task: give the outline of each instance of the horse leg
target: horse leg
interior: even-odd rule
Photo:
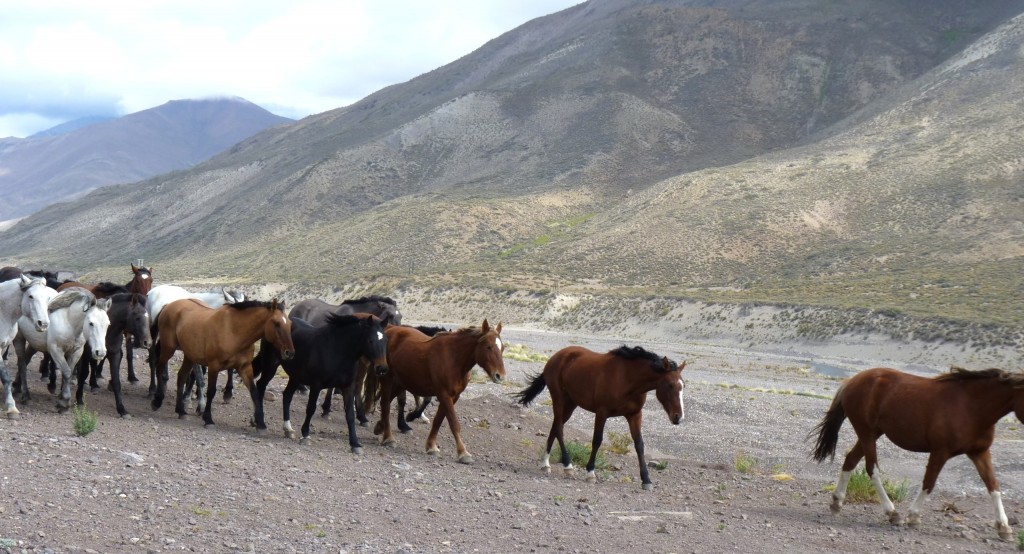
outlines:
[[[13,387],[11,378],[5,361],[0,360],[0,382],[4,386],[5,392],[5,408],[4,413],[8,419],[18,419],[21,413],[17,410],[13,394]],[[28,383],[24,383],[26,389]]]
[[[291,439],[296,435],[290,421],[290,405],[298,384],[297,380],[289,378],[285,388],[282,394],[283,430],[285,437]]]
[[[892,525],[898,525],[901,521],[901,517],[885,491],[881,474],[877,467],[876,437],[872,437],[871,440],[867,440],[861,441],[864,449],[866,471],[874,486],[884,513],[889,516],[889,520]]]
[[[204,423],[206,427],[211,427],[215,426],[212,416],[212,404],[214,403],[208,400],[215,397],[217,380],[220,370],[213,367],[207,366],[208,371],[207,376],[207,400],[203,414]]]
[[[441,424],[448,414],[443,404],[438,409],[433,420],[426,442],[426,452],[431,455],[440,454],[440,449],[437,443],[437,438]]]
[[[832,501],[830,505],[830,511],[834,514],[840,513],[844,502],[848,483],[852,473],[864,455],[861,441],[858,439],[853,448],[847,453],[835,488],[832,495]]]
[[[28,403],[30,399],[29,389],[27,379],[27,366],[30,359],[34,352],[24,339],[16,337],[13,343],[17,357],[17,377],[14,381],[13,388],[19,391],[19,397],[21,402]],[[15,406],[13,398],[8,398],[5,404],[8,414],[11,408]],[[6,391],[11,391],[6,382],[4,383]],[[15,408],[13,413],[17,416],[18,412]],[[3,370],[6,370],[6,363],[4,362]]]
[[[61,375],[61,383],[60,392],[57,402],[57,410],[62,413],[66,411],[70,408],[71,393],[70,391],[72,374],[71,360],[79,360],[84,349],[84,345],[72,351],[66,356],[60,351],[58,346],[54,345],[49,348],[51,356],[54,361],[58,363]]]
[[[334,388],[332,387],[327,387],[325,390],[325,394],[324,399],[321,406],[322,410],[321,417],[327,419],[331,411],[332,404],[332,400]]]
[[[192,369],[193,382],[196,384],[196,414],[203,413],[207,404],[215,395],[206,394],[207,384],[207,379],[211,380],[213,390],[215,391],[216,387],[216,375],[211,379],[209,375],[208,367],[200,364],[195,364]]]
[[[573,468],[570,456],[564,440],[564,425],[569,420],[575,409],[576,405],[570,400],[563,398],[563,401],[555,411],[551,432],[558,441],[560,449],[561,459],[565,476],[570,476]]]
[[[187,384],[194,371],[195,364],[186,356],[185,356],[177,373],[176,384],[176,396],[175,411],[181,419],[187,416],[186,405],[186,400],[188,396],[186,389]],[[166,368],[166,362],[163,367]]]
[[[101,373],[105,359],[98,362],[90,358],[87,362],[87,364],[89,371],[86,372],[89,379],[90,390],[93,392],[99,390],[100,386],[98,380],[102,379]]]
[[[224,388],[222,393],[223,403],[228,404],[233,397],[233,384],[235,372],[233,368],[227,370],[227,382]]]
[[[1002,503],[999,486],[992,468],[990,451],[988,449],[977,453],[968,453],[968,457],[972,460],[991,497],[996,516],[995,525],[1000,538],[1003,540],[1010,540],[1012,536],[1012,532]],[[929,474],[926,471],[926,480]],[[930,494],[931,488],[928,489]]]
[[[398,395],[397,409],[398,407],[396,420],[399,431],[404,434],[408,434],[412,432],[412,428],[407,423],[405,415],[406,402],[408,393],[404,391]]]
[[[423,397],[415,397],[417,405],[414,411],[410,412],[406,417],[406,420],[410,422],[418,420],[424,423],[430,423],[430,419],[424,413],[426,408],[431,404],[433,397],[429,396]]]
[[[150,370],[150,381],[147,392],[147,398],[153,398],[156,392],[158,379],[158,364],[160,353],[160,343],[155,341],[151,346],[149,355],[147,359]]]
[[[246,360],[241,367],[237,368],[236,372],[241,376],[242,382],[248,389],[253,406],[253,414],[250,421],[254,423],[258,432],[266,432],[266,426],[262,398],[258,386],[253,377],[253,369],[251,360]],[[228,379],[230,383],[232,378],[229,373]]]
[[[348,429],[350,448],[352,453],[358,455],[362,454],[363,450],[356,434],[356,427],[355,406],[356,402],[355,397],[355,383],[353,383],[342,389],[342,396],[344,401],[346,421]]]
[[[391,383],[391,379],[381,380],[380,414],[380,419],[374,428],[374,435],[381,435],[380,441],[383,446],[390,446],[394,444],[395,440],[392,434],[389,418],[390,416],[390,405],[392,398]]]
[[[51,394],[56,393],[57,388],[56,381],[58,367],[54,358],[54,357],[47,352],[44,352],[43,359],[41,363],[46,369],[49,380],[47,388]]]
[[[138,383],[139,381],[134,369],[134,348],[132,344],[134,339],[129,339],[127,335],[125,336],[126,354],[126,360],[128,379],[129,383]]]
[[[306,415],[301,430],[301,434],[300,445],[308,445],[310,442],[310,426],[311,420],[317,409],[317,402],[319,398],[320,388],[315,386],[310,385],[307,401]]]
[[[603,441],[603,434],[607,416],[602,413],[600,414],[595,414],[595,421],[592,441],[591,454],[586,469],[587,470],[586,479],[589,482],[596,482],[597,480],[595,471],[596,459],[599,449]]]
[[[270,381],[275,375],[275,371],[260,369],[259,378],[255,383],[256,399],[253,403],[258,402],[260,417],[256,419],[255,415],[252,423],[257,429],[258,434],[266,433],[267,427],[263,416],[266,390]],[[262,369],[262,363],[258,355],[254,360],[254,373],[258,367]]]
[[[369,385],[368,376],[370,372],[366,363],[365,358],[360,358],[357,367],[356,375],[353,384],[353,392],[356,403],[355,412],[360,426],[367,426],[368,422],[366,414],[370,412],[372,408],[372,395],[367,402],[367,389]]]
[[[75,369],[78,376],[78,381],[76,389],[76,406],[84,406],[84,389],[86,380],[90,372],[91,365],[89,360],[88,360],[83,356],[78,362]]]
[[[161,342],[153,348],[159,347],[158,361],[157,365],[156,378],[157,385],[152,397],[151,406],[154,411],[160,408],[165,397],[167,382],[169,378],[168,363],[175,349],[165,347]],[[183,401],[181,397],[182,388],[179,384],[178,390],[179,396],[179,401]],[[182,412],[176,410],[180,417]],[[151,390],[154,385],[151,379]],[[179,373],[179,383],[182,381]]]
[[[641,432],[642,416],[642,411],[639,411],[634,414],[627,416],[627,420],[631,436],[633,440],[638,459],[643,490],[653,490],[653,484],[650,479],[644,453],[644,443]]]
[[[107,358],[109,362],[110,376],[108,384],[108,388],[114,393],[116,409],[122,418],[129,418],[130,416],[124,406],[122,392],[122,385],[120,377],[120,364],[123,354],[119,343],[112,349],[108,349],[108,354]]]
[[[453,398],[445,394],[438,395],[439,405],[438,414],[432,423],[433,444],[436,449],[436,438],[441,419],[447,419],[451,431],[456,443],[458,462],[465,464],[472,464],[473,458],[463,442],[461,436],[461,426],[454,406],[457,398]],[[443,417],[440,415],[443,411]]]
[[[913,528],[918,528],[920,524],[921,511],[936,482],[939,473],[950,456],[946,453],[940,452],[932,452],[929,457],[921,488],[917,496],[908,511],[907,526]],[[980,474],[982,474],[982,470],[973,456],[969,454]],[[991,463],[988,459],[988,468],[991,476]],[[990,483],[983,477],[987,488]],[[997,530],[999,528],[997,512]],[[999,508],[1001,512],[1002,507],[1000,502]],[[988,491],[992,493],[992,487]],[[1003,516],[1005,525],[1005,513]],[[992,479],[994,485],[994,475]]]

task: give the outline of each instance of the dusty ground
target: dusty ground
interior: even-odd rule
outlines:
[[[312,445],[302,446],[280,433],[280,400],[267,403],[269,433],[260,437],[246,424],[252,407],[241,390],[232,405],[214,404],[215,428],[206,429],[195,415],[179,421],[170,398],[162,410],[152,413],[145,398],[145,383],[127,388],[126,402],[133,419],[117,419],[112,394],[104,390],[88,395],[89,407],[99,412],[98,430],[82,439],[73,434],[71,414],[56,414],[53,399],[37,379],[30,382],[35,396],[19,421],[0,420],[0,551],[111,552],[231,551],[296,552],[673,552],[968,551],[1013,550],[1016,544],[996,540],[991,507],[971,464],[961,458],[944,469],[919,531],[890,526],[874,505],[849,505],[840,516],[830,515],[824,486],[834,480],[839,464],[813,464],[804,437],[821,416],[839,381],[807,373],[806,368],[750,353],[647,343],[651,350],[687,361],[686,421],[673,428],[651,394],[643,427],[650,460],[668,462],[664,470],[652,470],[655,491],[640,490],[635,454],[606,454],[613,469],[603,472],[597,485],[586,483],[581,470],[567,477],[538,470],[539,452],[550,423],[546,392],[530,409],[520,409],[509,398],[542,364],[506,360],[512,386],[473,383],[458,405],[465,441],[477,460],[472,466],[456,464],[450,433],[443,427],[440,458],[423,453],[426,425],[418,424],[392,448],[378,447],[368,428],[357,428],[366,451],[361,457],[349,453],[340,413],[326,421],[316,418]],[[1024,510],[1024,449],[1018,423],[1001,421],[993,454],[1012,525]],[[506,328],[505,340],[545,355],[571,343],[606,351],[622,342]],[[882,440],[879,453],[888,478],[909,480],[915,494],[926,457],[900,451]],[[570,423],[573,438],[589,442],[591,419],[579,412]],[[737,471],[737,456],[756,462],[751,472]],[[624,421],[613,421],[607,431],[625,434]],[[293,407],[293,420],[301,421],[302,397]],[[839,450],[852,444],[847,424]],[[282,390],[285,381],[276,378],[271,389]]]

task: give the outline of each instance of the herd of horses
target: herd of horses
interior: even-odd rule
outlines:
[[[391,404],[397,400],[396,423],[403,433],[434,397],[439,402],[424,449],[432,455],[440,452],[437,440],[441,425],[447,420],[460,463],[472,463],[472,456],[462,439],[456,404],[470,382],[471,369],[479,365],[494,384],[505,381],[503,326],[488,323],[454,330],[403,325],[395,300],[377,295],[332,305],[316,298],[298,302],[287,315],[284,302],[252,300],[235,291],[195,293],[174,285],[153,286],[152,269],[139,265],[128,284],[58,282],[54,273],[24,271],[14,267],[0,268],[0,380],[5,389],[4,412],[8,418],[18,418],[15,394],[23,404],[30,400],[26,368],[33,353],[44,352],[46,360],[40,366],[54,394],[56,372],[62,379],[56,407],[62,412],[69,408],[73,367],[78,369],[76,401],[80,404],[86,380],[95,388],[104,361],[109,362],[110,383],[119,415],[128,417],[121,394],[120,364],[126,344],[129,382],[138,382],[132,363],[132,347],[149,349],[151,407],[157,411],[165,401],[171,356],[180,351],[183,359],[176,375],[176,413],[184,418],[193,380],[205,425],[213,425],[212,400],[220,371],[235,371],[249,392],[254,408],[251,425],[266,430],[263,406],[268,385],[281,367],[289,378],[283,393],[283,431],[291,439],[290,406],[294,393],[308,386],[308,399],[300,442],[307,443],[320,392],[327,391],[323,412],[330,412],[331,393],[342,394],[351,452],[363,452],[355,431],[356,420],[365,425],[373,400],[379,401],[379,419],[373,431],[385,446],[395,442],[390,423]],[[965,454],[975,465],[991,497],[1000,538],[1012,536],[989,455],[997,421],[1011,412],[1024,423],[1024,376],[996,369],[969,371],[957,368],[932,379],[877,367],[859,373],[842,383],[821,422],[807,436],[816,443],[811,456],[819,462],[835,456],[841,426],[848,418],[858,439],[844,459],[830,508],[834,514],[841,510],[852,471],[865,458],[866,470],[893,525],[903,521],[885,491],[877,468],[876,441],[884,435],[903,450],[930,453],[923,482],[906,518],[907,526],[918,527],[923,507],[945,462]],[[608,417],[625,417],[635,445],[643,489],[651,489],[641,430],[642,409],[651,390],[674,426],[684,420],[684,366],[639,347],[624,346],[602,354],[571,345],[554,353],[515,399],[526,407],[546,388],[552,400],[553,418],[540,466],[549,472],[551,449],[557,439],[564,472],[571,472],[571,459],[563,438],[563,427],[578,407],[596,414],[590,455],[586,480],[596,482],[595,461]],[[11,379],[5,359],[12,344],[18,357],[17,379]],[[416,411],[405,415],[406,392],[421,398]],[[230,399],[231,376],[223,394]]]

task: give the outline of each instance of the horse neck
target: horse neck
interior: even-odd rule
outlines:
[[[50,314],[51,327],[55,320],[59,321],[64,320],[68,326],[67,333],[73,336],[81,336],[86,318],[87,312],[82,310],[81,302],[75,302],[69,306],[58,309]]]
[[[969,395],[972,411],[976,417],[992,424],[1013,411],[1016,392],[1014,386],[1011,382],[1003,381],[997,378],[989,378],[955,383]]]
[[[263,337],[263,328],[269,318],[273,316],[273,311],[261,306],[256,306],[240,310],[232,308],[220,308],[227,314],[228,328],[235,331],[234,336],[242,347],[252,344]],[[255,316],[250,314],[254,312],[260,314]]]
[[[22,300],[23,292],[20,287],[19,281],[15,280],[11,280],[0,283],[0,322],[11,324],[16,321],[22,314]]]
[[[440,335],[436,336],[435,340],[446,342],[450,341],[455,343],[455,347],[449,349],[450,354],[453,362],[452,366],[460,373],[468,373],[476,363],[475,355],[476,347],[476,343],[481,339],[479,335],[468,333],[452,333],[454,334]]]

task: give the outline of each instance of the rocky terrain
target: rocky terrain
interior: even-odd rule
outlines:
[[[247,423],[251,407],[244,394],[213,408],[217,427],[205,429],[197,416],[179,420],[168,407],[152,413],[145,398],[145,383],[128,387],[126,402],[133,418],[117,419],[111,394],[103,389],[87,396],[88,407],[100,415],[96,431],[82,438],[73,434],[71,414],[58,414],[43,384],[32,377],[33,403],[23,407],[20,421],[0,420],[1,550],[16,552],[232,552],[531,552],[888,551],[1011,551],[1016,545],[996,540],[990,503],[970,462],[962,457],[947,464],[918,530],[890,526],[875,505],[848,504],[841,516],[829,514],[827,485],[834,481],[839,465],[811,463],[804,437],[822,415],[839,381],[810,367],[754,351],[703,348],[679,343],[629,341],[687,363],[686,421],[674,428],[652,395],[645,412],[644,435],[655,484],[653,492],[640,490],[635,454],[604,452],[608,463],[597,484],[587,483],[580,469],[564,477],[557,466],[550,475],[539,471],[540,450],[550,423],[546,392],[530,408],[519,408],[510,398],[543,363],[537,360],[571,343],[602,351],[622,344],[621,340],[509,328],[502,335],[518,355],[506,355],[509,385],[473,383],[457,406],[467,444],[476,459],[474,465],[458,465],[447,428],[440,433],[441,456],[431,457],[422,452],[427,427],[419,423],[392,448],[378,446],[368,428],[357,428],[365,454],[350,454],[339,413],[325,421],[315,416],[312,445],[302,446],[280,433],[280,396],[268,404],[268,433],[259,436]],[[1024,444],[1017,420],[1000,422],[992,455],[1013,527],[1024,508]],[[896,505],[905,512],[923,473],[925,456],[901,451],[881,440],[880,461],[888,479],[908,481],[911,497]],[[578,412],[570,422],[569,439],[589,442],[591,419]],[[605,443],[607,447],[627,434],[624,421],[609,421]],[[852,443],[848,424],[839,443],[841,452]],[[304,397],[296,397],[292,419],[301,418]],[[271,390],[280,391],[285,381],[275,378]]]

